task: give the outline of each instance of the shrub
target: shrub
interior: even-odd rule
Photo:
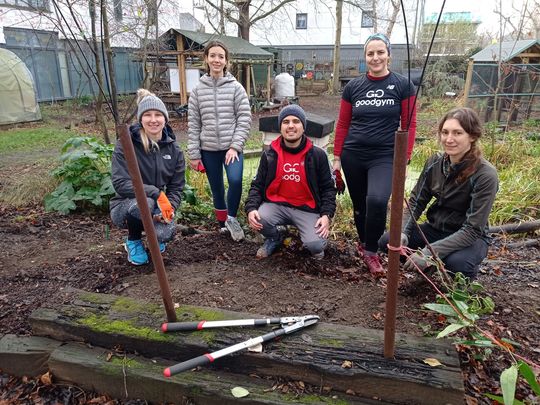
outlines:
[[[90,206],[98,210],[107,210],[109,200],[114,193],[110,175],[113,146],[105,144],[100,140],[90,137],[75,137],[67,140],[62,149],[61,166],[52,171],[52,175],[61,181],[56,189],[45,197],[45,209],[49,211],[56,211],[66,214],[78,208],[86,208]]]

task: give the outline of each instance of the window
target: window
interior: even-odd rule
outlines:
[[[122,0],[115,0],[113,1],[114,9],[114,15],[115,21],[120,22],[122,21],[123,17],[122,4]]]
[[[296,29],[307,29],[307,13],[297,13],[296,16]]]
[[[369,11],[364,10],[362,11],[361,28],[369,28],[373,27],[373,11],[369,10]]]
[[[0,0],[0,6],[4,6],[16,8],[22,8],[43,11],[50,11],[49,0]]]

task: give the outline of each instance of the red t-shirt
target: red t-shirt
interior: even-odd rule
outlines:
[[[281,143],[281,136],[272,142],[272,147],[276,150],[278,158],[275,177],[266,190],[266,196],[269,201],[276,202],[285,202],[293,206],[299,207],[304,205],[312,209],[317,205],[308,184],[305,167],[305,157],[307,153],[312,146],[312,142],[306,138],[306,145],[302,150],[296,153],[289,152],[283,149]]]

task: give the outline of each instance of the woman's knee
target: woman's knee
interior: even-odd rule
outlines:
[[[459,272],[472,280],[476,279],[479,267],[479,263],[474,262],[470,258],[460,255],[452,254],[443,260],[446,268],[449,273],[453,276]]]
[[[155,227],[156,231],[156,235],[159,242],[164,243],[171,241],[174,237],[176,231],[176,227],[174,223],[175,222],[169,224],[157,223],[156,223]]]
[[[379,250],[381,250],[383,252],[387,253],[388,249],[389,237],[389,232],[385,232],[379,239],[378,244]]]

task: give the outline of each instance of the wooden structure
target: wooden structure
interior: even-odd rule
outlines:
[[[398,334],[395,360],[382,357],[382,332],[358,327],[322,323],[266,344],[262,353],[244,351],[218,360],[210,367],[182,373],[168,379],[161,376],[165,367],[269,332],[268,328],[225,328],[163,334],[159,329],[164,319],[159,305],[117,296],[75,291],[66,293],[66,298],[71,304],[36,310],[30,319],[34,336],[49,337],[54,341],[17,341],[15,336],[0,338],[0,368],[15,375],[29,375],[20,365],[24,363],[37,375],[51,370],[56,380],[72,383],[117,397],[143,398],[151,402],[180,403],[183,396],[198,404],[232,404],[239,400],[230,394],[230,387],[241,386],[251,391],[247,402],[254,404],[280,404],[290,402],[287,397],[271,389],[271,377],[314,385],[340,403],[361,404],[462,404],[464,399],[464,390],[458,356],[450,341]],[[214,320],[253,318],[259,315],[182,305],[176,310],[179,321]],[[301,395],[293,399],[295,403],[324,404],[330,399]],[[427,358],[435,358],[442,364],[434,368],[423,361]],[[116,357],[113,349],[121,346],[127,355]],[[55,341],[67,343],[60,346]]]
[[[540,119],[540,40],[536,39],[531,40],[509,41],[491,45],[471,57],[469,62],[465,86],[465,95],[466,105],[475,109],[485,122],[492,121],[497,121],[505,126],[511,123],[531,119]]]
[[[160,43],[166,48],[160,52],[160,55],[171,56],[176,57],[179,75],[180,95],[180,103],[183,105],[187,103],[188,96],[186,74],[186,68],[189,67],[203,68],[203,53],[205,45],[212,40],[218,40],[224,43],[227,47],[229,51],[229,65],[247,66],[247,69],[238,69],[239,72],[244,71],[246,72],[245,80],[238,78],[245,86],[249,96],[252,92],[252,83],[255,88],[253,73],[253,64],[262,64],[267,66],[266,94],[270,96],[270,81],[272,64],[274,63],[274,55],[256,46],[241,38],[236,37],[190,31],[171,28],[160,37]]]

